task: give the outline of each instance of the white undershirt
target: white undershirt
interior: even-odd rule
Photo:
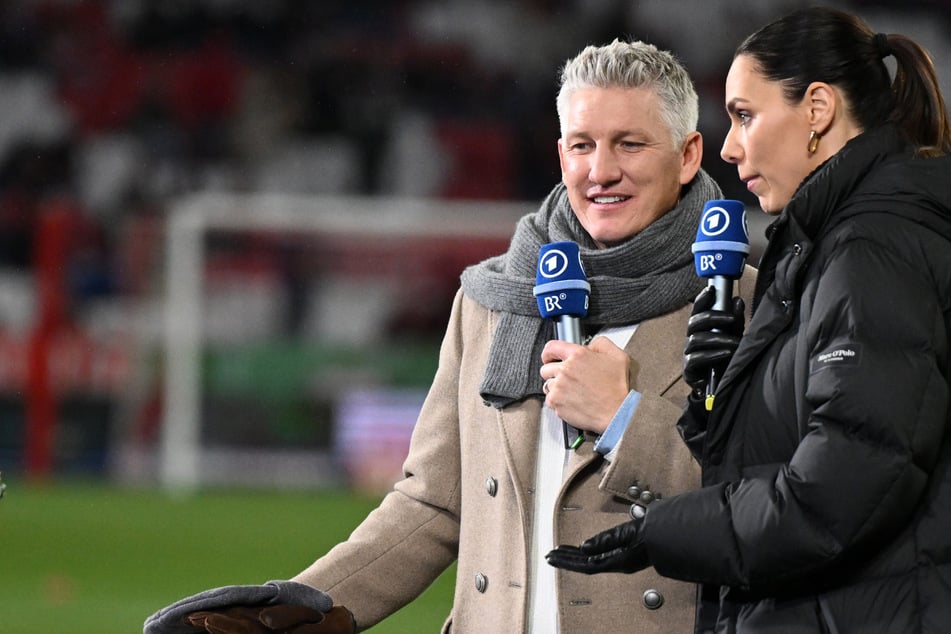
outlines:
[[[530,546],[529,615],[527,634],[557,634],[559,630],[557,600],[557,570],[548,564],[544,557],[554,546],[553,525],[554,511],[564,479],[569,456],[564,446],[563,422],[546,405],[542,406],[535,476],[534,516],[537,520],[532,522],[532,538]],[[623,350],[637,326],[606,328],[596,336],[606,336]]]

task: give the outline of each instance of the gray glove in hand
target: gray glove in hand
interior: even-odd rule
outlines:
[[[143,634],[193,634],[203,631],[204,627],[200,624],[193,625],[187,617],[195,612],[214,612],[236,607],[298,606],[324,613],[331,611],[334,603],[329,595],[308,585],[291,581],[270,581],[263,585],[239,585],[214,588],[180,600],[156,612],[145,621]]]
[[[583,542],[580,547],[562,545],[549,552],[546,557],[547,562],[552,566],[586,574],[594,574],[608,572],[633,573],[649,567],[650,563],[642,535],[643,517],[639,517],[597,534]]]

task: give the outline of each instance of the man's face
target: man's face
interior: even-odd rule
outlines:
[[[563,135],[558,144],[562,176],[572,208],[582,225],[601,248],[617,245],[632,237],[674,207],[679,197],[681,186],[691,180],[699,167],[699,155],[702,150],[699,134],[692,133],[682,148],[673,146],[670,131],[660,117],[660,101],[653,91],[640,88],[589,88],[578,89],[569,98],[562,123]]]

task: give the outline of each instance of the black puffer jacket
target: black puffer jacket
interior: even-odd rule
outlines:
[[[691,406],[681,421],[681,431],[703,465],[704,489],[652,503],[645,526],[649,556],[660,574],[702,583],[698,632],[951,633],[951,343],[951,158],[914,159],[893,128],[865,132],[809,176],[770,230],[770,240],[760,265],[755,311],[739,349],[721,382],[710,417]]]

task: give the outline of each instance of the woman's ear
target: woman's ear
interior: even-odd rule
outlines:
[[[839,111],[843,106],[839,93],[830,85],[824,82],[813,82],[807,88],[803,100],[803,104],[807,109],[807,115],[810,127],[820,135],[825,135],[838,115],[842,114]]]

